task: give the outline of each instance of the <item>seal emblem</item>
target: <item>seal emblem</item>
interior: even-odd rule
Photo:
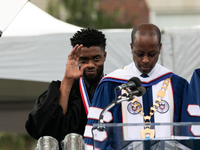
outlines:
[[[134,115],[138,114],[137,109],[139,108],[135,108],[133,104],[131,102],[127,105],[127,109],[129,113]],[[139,102],[138,101],[138,103],[139,103]]]
[[[166,113],[169,109],[169,105],[167,101],[164,100],[163,99],[159,105],[158,109],[156,110],[160,113]]]

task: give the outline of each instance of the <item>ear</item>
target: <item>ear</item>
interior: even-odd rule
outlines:
[[[161,50],[162,44],[162,43],[160,43],[159,48],[159,55]]]
[[[104,55],[104,63],[105,61],[107,56],[107,52],[105,50]]]
[[[131,52],[133,55],[133,47],[132,43],[130,43],[131,48]]]

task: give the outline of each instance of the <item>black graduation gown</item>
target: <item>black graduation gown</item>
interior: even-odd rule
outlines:
[[[59,143],[60,145],[60,143],[68,133],[77,133],[81,135],[83,135],[84,134],[85,126],[87,122],[87,118],[80,92],[79,84],[79,80],[76,80],[73,85],[70,93],[67,113],[63,115],[63,110],[60,104],[59,103],[58,97],[60,93],[59,87],[61,82],[59,81],[54,81],[50,84],[48,88],[44,93],[40,95],[38,99],[37,99],[33,109],[31,111],[25,125],[27,131],[33,138],[38,139],[43,136],[51,136],[57,139]]]

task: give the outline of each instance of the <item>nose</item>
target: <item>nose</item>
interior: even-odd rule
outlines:
[[[88,63],[87,67],[90,68],[91,68],[95,67],[94,63],[91,59]]]
[[[147,63],[149,63],[149,59],[148,56],[144,56],[142,60],[142,62],[146,64]]]

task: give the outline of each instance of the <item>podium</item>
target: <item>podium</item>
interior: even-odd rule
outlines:
[[[124,123],[120,123],[118,124],[114,123],[110,123],[94,124],[93,127],[94,127],[92,131],[95,150],[97,149],[100,150],[196,150],[200,149],[200,122],[183,122],[179,123],[147,123],[149,124],[141,123],[136,124]],[[154,131],[154,135],[152,138],[151,132]],[[143,130],[148,127],[148,130],[145,131]]]

